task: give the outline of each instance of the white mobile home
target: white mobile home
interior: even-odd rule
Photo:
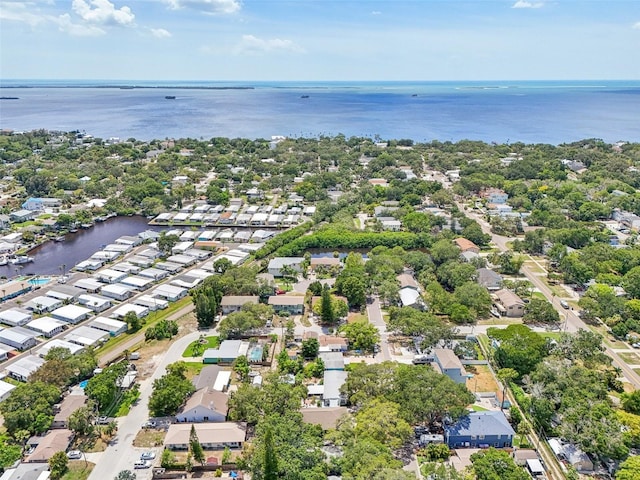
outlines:
[[[90,258],[90,259],[105,262],[111,262],[115,260],[121,255],[119,252],[99,251],[93,254]]]
[[[26,382],[31,374],[32,374],[46,362],[43,359],[34,355],[28,355],[18,359],[16,362],[6,367],[6,370],[9,376],[20,381]]]
[[[50,351],[54,348],[64,348],[68,350],[73,355],[77,354],[84,351],[84,347],[74,343],[59,339],[54,339],[44,344],[36,353],[39,357],[45,358]]]
[[[142,318],[149,314],[149,308],[145,307],[141,305],[133,304],[125,304],[116,309],[112,314],[117,318],[124,318],[128,312],[134,312],[138,318]]]
[[[185,297],[188,293],[188,290],[184,288],[168,285],[160,285],[154,289],[151,293],[152,296],[164,298],[169,301],[173,302]]]
[[[24,306],[28,309],[33,311],[36,313],[40,314],[54,310],[62,306],[63,305],[62,301],[51,297],[45,296],[38,296],[28,301]]]
[[[147,268],[153,265],[153,259],[143,256],[139,255],[135,255],[130,257],[129,258],[128,256],[127,261],[132,264],[138,266],[142,268]]]
[[[98,293],[105,284],[99,281],[94,278],[84,278],[74,283],[74,286],[82,289],[89,293]]]
[[[172,285],[189,289],[195,288],[199,284],[202,282],[202,278],[191,276],[186,274],[178,277],[170,281],[171,286]]]
[[[52,288],[46,292],[46,296],[52,297],[60,300],[65,301],[75,302],[81,294],[85,293],[85,291],[76,287],[68,285],[57,285]]]
[[[126,273],[111,269],[104,269],[95,273],[92,277],[103,283],[113,284],[117,283],[127,276]]]
[[[141,276],[128,276],[121,280],[119,283],[129,287],[131,287],[139,291],[145,290],[149,288],[153,285],[154,281],[153,279]]]
[[[20,310],[11,308],[7,310],[0,312],[0,322],[12,326],[20,326],[24,325],[29,322],[32,318],[32,314]]]
[[[109,332],[92,328],[88,326],[80,326],[71,331],[64,336],[64,340],[86,347],[94,347],[108,340],[109,336]]]
[[[32,320],[25,327],[35,332],[48,338],[50,338],[62,332],[68,324],[64,321],[52,318],[47,316],[45,316]]]
[[[112,269],[130,274],[136,274],[140,272],[141,268],[132,264],[128,262],[121,262],[111,266]]]
[[[197,260],[197,258],[183,254],[179,254],[175,255],[172,255],[167,258],[167,261],[185,266],[189,266],[194,264]]]
[[[185,267],[182,265],[177,263],[169,262],[158,262],[155,266],[155,268],[165,270],[171,273],[176,273],[183,269]]]
[[[128,299],[133,293],[133,289],[124,285],[120,284],[111,284],[103,287],[101,291],[102,295],[116,300],[121,301]]]
[[[140,305],[148,308],[152,311],[168,308],[168,301],[161,298],[152,297],[151,295],[142,295],[134,299],[132,303],[136,305]]]
[[[15,385],[0,380],[0,402],[4,401],[5,400],[9,397],[11,393],[16,387]]]
[[[127,323],[115,319],[99,316],[89,322],[87,325],[92,328],[108,332],[110,336],[114,337],[118,335],[127,331],[128,327]]]
[[[22,351],[32,348],[37,344],[36,336],[37,336],[36,332],[20,326],[5,329],[0,331],[0,343],[1,343]]]
[[[172,249],[171,254],[175,255],[183,253],[194,245],[192,241],[181,241],[183,242],[178,242]]]
[[[101,260],[93,259],[89,259],[79,262],[74,268],[74,269],[81,272],[88,271],[93,271],[97,270],[103,266],[105,262]]]
[[[165,278],[169,275],[168,271],[157,268],[152,267],[139,271],[138,275],[142,277],[149,278],[155,281],[161,280]]]
[[[95,312],[101,312],[111,307],[112,303],[111,299],[103,296],[97,295],[84,294],[79,296],[78,301],[81,305],[85,307],[90,309]]]
[[[51,312],[52,317],[72,324],[76,324],[88,318],[92,315],[92,311],[87,308],[74,305],[66,305]]]

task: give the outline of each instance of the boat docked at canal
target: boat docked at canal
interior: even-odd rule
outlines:
[[[9,262],[10,264],[15,265],[24,264],[28,263],[33,262],[34,258],[30,256],[22,255],[21,255],[10,259]]]

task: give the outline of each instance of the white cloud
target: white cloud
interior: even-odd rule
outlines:
[[[95,25],[77,24],[73,23],[69,14],[63,14],[58,17],[55,23],[57,23],[60,30],[74,36],[99,36],[104,35],[106,31]]]
[[[636,22],[633,26],[632,28],[637,29],[639,29],[640,31],[640,22]]]
[[[168,38],[172,36],[170,32],[165,29],[161,28],[151,28],[149,29],[153,36],[157,38]]]
[[[46,21],[47,17],[38,12],[32,3],[28,2],[6,1],[8,2],[2,2],[2,8],[0,8],[0,20],[13,21],[25,23],[33,27]]]
[[[371,15],[381,15],[382,12],[380,11],[373,11],[372,10]]]
[[[135,16],[128,6],[124,6],[118,9],[108,0],[73,0],[72,5],[73,11],[85,21],[91,23],[98,25],[114,25],[127,26],[133,24]]]
[[[544,6],[544,2],[532,2],[525,0],[518,0],[512,7],[512,8],[521,9],[527,9],[527,8],[531,9],[540,8]]]
[[[241,4],[239,0],[164,0],[172,9],[188,8],[201,11],[205,13],[216,14],[232,14],[238,12],[241,8]]]
[[[263,39],[256,37],[253,35],[243,35],[240,43],[236,46],[235,53],[253,53],[266,52],[281,51],[281,50],[299,53],[304,53],[304,49],[287,39],[280,39],[276,38],[270,39]]]

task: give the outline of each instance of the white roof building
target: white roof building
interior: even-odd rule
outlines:
[[[149,268],[139,271],[138,274],[139,276],[152,279],[156,281],[166,278],[169,274],[168,271],[157,268]]]
[[[32,318],[32,314],[20,310],[11,308],[0,312],[0,322],[8,325],[15,326],[20,326],[24,325],[29,322]]]
[[[110,318],[99,316],[92,320],[86,325],[89,327],[107,332],[112,336],[116,336],[127,331],[128,327],[127,323],[122,321]]]
[[[53,339],[45,344],[37,350],[36,354],[43,358],[54,348],[63,348],[68,349],[71,354],[74,355],[84,351],[84,347],[75,343],[73,343],[60,339]]]
[[[111,307],[112,303],[111,299],[103,296],[97,295],[84,294],[78,297],[78,302],[83,306],[90,309],[95,312],[101,312]]]
[[[142,295],[132,300],[132,303],[136,305],[140,305],[148,308],[152,311],[154,311],[167,308],[169,304],[168,301],[161,298],[154,297],[150,295]]]
[[[148,289],[154,282],[154,280],[150,278],[142,276],[129,276],[122,279],[119,283],[133,288],[140,291]]]
[[[188,290],[184,288],[170,285],[160,285],[154,289],[150,294],[155,297],[158,296],[166,299],[170,301],[175,301],[185,297],[188,293]]]
[[[130,274],[136,274],[140,272],[141,268],[132,264],[128,262],[123,262],[118,263],[111,266],[112,269]]]
[[[107,268],[99,271],[94,274],[92,277],[102,282],[112,284],[117,283],[127,276],[126,272],[122,272],[115,270]]]
[[[59,300],[51,297],[45,296],[37,296],[25,303],[25,308],[33,311],[39,313],[49,312],[58,308],[62,306],[62,302]]]
[[[175,254],[177,255],[172,255],[167,258],[167,261],[174,263],[175,263],[186,266],[196,263],[197,259],[197,258],[188,255],[182,254]]]
[[[0,380],[0,402],[1,402],[7,399],[11,393],[16,387],[16,386],[10,383]]]
[[[9,376],[20,381],[26,382],[31,374],[33,373],[45,363],[43,359],[34,355],[28,355],[18,359],[18,360],[5,368]]]
[[[95,346],[107,340],[110,336],[108,332],[85,326],[80,326],[65,335],[64,339],[70,342],[86,347]]]
[[[104,284],[94,278],[84,278],[75,282],[73,285],[86,291],[92,293],[96,293],[100,291]]]
[[[26,324],[26,328],[30,329],[37,333],[49,338],[58,334],[61,333],[68,324],[68,323],[61,320],[55,319],[48,316],[44,316],[33,320]]]
[[[130,312],[134,312],[138,318],[142,318],[149,314],[149,308],[145,307],[141,305],[133,304],[125,304],[116,309],[112,314],[117,318],[124,318],[126,314]]]
[[[57,285],[52,288],[46,292],[46,296],[62,300],[76,301],[79,296],[85,292],[81,289],[68,285]]]
[[[18,326],[0,330],[0,343],[4,344],[22,351],[34,347],[37,343],[36,336],[38,335],[33,330]]]
[[[90,309],[84,307],[73,305],[66,305],[55,310],[51,312],[51,316],[57,319],[65,321],[69,323],[76,324],[82,321],[91,316],[92,312]]]
[[[109,284],[111,285],[106,285],[102,288],[101,293],[104,296],[116,299],[121,301],[126,299],[130,297],[133,293],[133,289],[124,285],[120,284]]]

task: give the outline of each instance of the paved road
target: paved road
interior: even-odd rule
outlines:
[[[533,271],[528,266],[524,265],[520,270],[527,278],[545,297],[556,309],[561,317],[565,319],[563,329],[568,332],[576,332],[581,329],[586,330],[590,329],[578,316],[575,311],[562,308],[556,300],[556,297],[544,280],[540,275]],[[474,212],[465,211],[462,205],[457,206],[469,217],[477,221],[480,225],[485,233],[491,235],[493,243],[502,251],[508,251],[507,243],[513,239],[492,233],[490,225],[481,216]],[[605,345],[605,352],[612,358],[614,366],[619,367],[624,376],[636,389],[640,389],[640,376],[633,371],[625,361],[612,349]]]
[[[162,448],[136,448],[131,445],[142,424],[148,419],[148,400],[152,391],[153,381],[165,374],[167,365],[182,359],[182,354],[188,345],[199,338],[202,332],[196,330],[173,342],[160,363],[151,377],[141,382],[140,387],[140,398],[138,404],[133,407],[127,416],[118,418],[118,432],[112,444],[103,452],[88,480],[110,480],[121,471],[127,469],[132,470],[134,462],[139,459],[141,453],[150,450],[155,451],[157,455],[155,462],[158,466]],[[150,479],[152,475],[151,470],[136,470],[138,480]],[[212,335],[216,332],[212,331],[208,335]]]

